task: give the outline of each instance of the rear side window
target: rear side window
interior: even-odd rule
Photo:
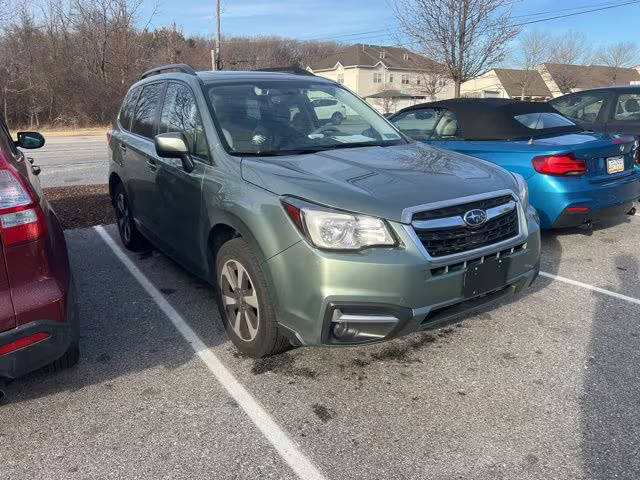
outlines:
[[[183,84],[175,83],[170,83],[167,89],[160,122],[159,133],[174,132],[180,132],[184,134],[187,140],[191,153],[199,158],[209,159],[209,153],[204,128],[193,93],[189,87]]]
[[[401,113],[394,117],[391,121],[397,128],[410,137],[416,140],[428,140],[432,133],[439,117],[437,109],[422,109],[418,110],[412,110]]]
[[[137,97],[140,90],[139,87],[137,87],[130,90],[125,99],[122,105],[119,115],[119,121],[121,126],[126,130],[130,130],[132,120],[136,104]]]
[[[442,115],[439,120],[435,128],[435,136],[439,139],[443,140],[452,139],[456,139],[458,132],[458,124],[457,119],[454,113],[448,110],[442,110]]]
[[[155,133],[155,122],[157,117],[158,109],[162,102],[162,95],[164,87],[164,83],[157,83],[144,86],[137,102],[136,108],[131,129],[132,132],[151,139]]]
[[[547,112],[539,112],[535,113],[528,113],[515,116],[514,119],[529,129],[537,130],[571,126],[576,126],[573,122],[567,118],[557,113]]]
[[[618,98],[615,115],[615,120],[628,121],[636,121],[640,120],[640,94],[621,94]]]
[[[561,98],[550,102],[553,107],[565,116],[578,121],[588,123],[592,123],[596,121],[601,110],[604,105],[606,98],[605,96],[596,94],[578,94]]]
[[[0,118],[0,149],[10,152],[15,155],[17,155],[18,151],[12,139],[8,128],[4,120],[5,119]]]

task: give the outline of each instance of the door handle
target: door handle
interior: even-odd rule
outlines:
[[[157,171],[158,167],[156,162],[154,161],[156,160],[148,159],[146,162],[147,167],[152,171]]]
[[[120,142],[119,147],[123,154],[126,153],[127,148],[125,144],[121,143]]]

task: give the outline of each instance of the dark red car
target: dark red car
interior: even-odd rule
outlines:
[[[38,148],[44,145],[44,139],[39,133],[23,132],[18,134],[18,141],[14,142],[4,121],[0,119],[0,376],[0,391],[4,382],[48,365],[57,370],[72,366],[79,359],[77,315],[74,302],[71,275],[65,239],[60,223],[43,195],[38,177],[40,169],[32,164],[18,148]]]

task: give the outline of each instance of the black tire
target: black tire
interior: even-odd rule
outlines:
[[[215,285],[217,302],[225,328],[231,340],[239,351],[252,358],[260,358],[279,353],[287,349],[290,345],[289,339],[280,334],[271,297],[262,270],[256,257],[244,240],[240,238],[234,238],[223,244],[218,252],[216,260],[216,278]],[[226,279],[236,266],[236,283],[238,278],[240,267],[244,269],[242,276],[244,280],[238,291],[246,293],[244,298],[241,293],[234,293],[231,285]],[[244,301],[245,298],[253,298],[257,308]],[[233,305],[226,305],[225,298],[235,301]],[[226,265],[229,269],[226,277],[222,274]],[[236,319],[239,313],[240,317],[236,324]],[[236,331],[234,324],[239,326]],[[235,314],[234,320],[230,317]]]
[[[79,343],[76,339],[70,346],[63,356],[48,366],[49,372],[54,373],[69,369],[77,364],[80,358],[80,352]]]
[[[147,240],[139,231],[136,225],[130,208],[129,199],[122,183],[118,183],[114,188],[113,197],[113,205],[115,210],[118,229],[122,243],[128,250],[135,251],[140,251],[146,249],[149,245]]]
[[[335,125],[339,125],[343,122],[344,118],[344,116],[339,112],[334,112],[331,117],[331,122]]]

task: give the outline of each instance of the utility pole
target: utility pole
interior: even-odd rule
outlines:
[[[220,0],[216,0],[216,33],[215,56],[215,66],[214,70],[222,70],[222,64],[220,50],[221,37],[220,26]]]

